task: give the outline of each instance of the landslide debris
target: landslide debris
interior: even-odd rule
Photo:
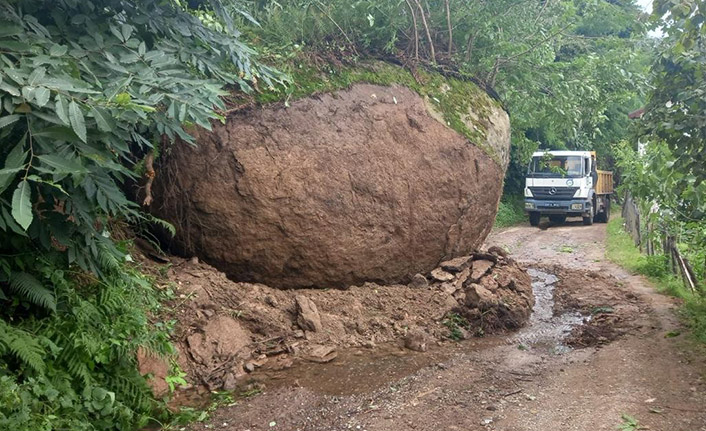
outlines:
[[[491,230],[501,192],[510,141],[508,116],[490,97],[469,82],[460,84],[472,90],[470,112],[456,114],[467,135],[455,130],[439,110],[445,98],[457,97],[450,89],[440,90],[436,101],[402,85],[353,84],[350,88],[293,101],[290,105],[272,104],[235,112],[222,124],[213,124],[213,131],[193,129],[197,145],[177,145],[162,157],[154,188],[153,212],[177,226],[177,235],[170,247],[180,255],[197,256],[238,281],[259,282],[282,288],[339,288],[371,281],[387,284],[407,282],[417,273],[428,273],[442,260],[462,256],[479,247]]]
[[[450,338],[450,328],[444,324],[448,316],[465,316],[468,322],[462,333],[463,337],[515,328],[528,319],[534,301],[529,276],[512,259],[489,253],[478,253],[440,264],[438,269],[454,267],[457,272],[449,272],[451,279],[444,281],[435,280],[430,273],[418,275],[410,285],[366,283],[343,290],[302,289],[283,290],[259,284],[233,282],[223,273],[196,259],[173,258],[160,283],[163,288],[174,290],[175,299],[168,304],[172,317],[178,322],[172,338],[179,352],[177,361],[181,369],[187,372],[190,382],[213,389],[231,389],[246,380],[249,373],[266,364],[269,369],[288,368],[297,360],[327,362],[336,359],[337,349],[351,347],[373,348],[379,343],[394,342],[413,350],[424,351],[434,344]],[[163,388],[163,372],[154,372],[153,386]],[[143,372],[148,373],[156,361],[140,358]],[[478,291],[482,292],[482,301],[475,298]],[[479,272],[472,271],[476,265],[484,269]],[[427,282],[426,287],[419,281],[420,276]]]

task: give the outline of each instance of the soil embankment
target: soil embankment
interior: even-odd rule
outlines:
[[[484,333],[490,334],[520,327],[528,320],[534,301],[529,276],[511,259],[489,251],[447,261],[425,276],[419,273],[409,285],[378,285],[370,282],[344,290],[301,289],[283,290],[260,284],[234,283],[222,273],[196,259],[188,260],[174,258],[161,281],[164,288],[173,289],[176,298],[168,304],[171,316],[178,321],[172,338],[179,350],[178,362],[193,384],[210,390],[233,389],[246,383],[254,371],[261,368],[280,370],[289,368],[297,362],[325,363],[334,360],[340,352],[353,348],[373,349],[380,344],[390,343],[423,352],[450,338],[460,340]],[[164,368],[154,368],[159,363],[142,358],[143,372],[154,374],[153,384],[157,392],[165,391]]]

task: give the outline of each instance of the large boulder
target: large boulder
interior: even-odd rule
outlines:
[[[278,287],[344,287],[366,281],[387,283],[406,282],[416,273],[427,273],[443,261],[468,253],[481,245],[492,227],[501,193],[510,142],[508,115],[484,93],[478,90],[477,110],[458,116],[483,137],[476,143],[449,127],[431,101],[404,86],[354,85],[349,89],[298,100],[287,107],[277,104],[232,113],[224,125],[214,125],[213,131],[193,130],[197,146],[177,145],[163,158],[154,187],[153,212],[176,225],[179,232],[171,245],[179,253],[198,256],[239,281],[258,281]]]

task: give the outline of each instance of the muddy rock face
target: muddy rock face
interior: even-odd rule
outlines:
[[[426,108],[429,103],[407,87],[358,84],[347,90],[296,101],[290,107],[272,106],[233,114],[224,125],[215,125],[213,131],[194,131],[198,146],[178,145],[167,158],[155,184],[155,213],[176,225],[178,232],[173,245],[179,253],[198,256],[237,280],[262,282],[279,288],[308,287],[345,287],[368,281],[383,283],[407,282],[417,273],[427,273],[443,261],[467,254],[480,246],[492,227],[502,187],[509,141],[509,122],[507,114],[487,99],[490,114],[481,119],[487,138],[478,147],[440,121]]]

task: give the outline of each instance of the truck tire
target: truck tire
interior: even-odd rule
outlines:
[[[557,224],[564,224],[567,218],[568,217],[564,214],[551,214],[553,215],[549,215],[549,219],[552,223]]]
[[[588,226],[592,225],[596,216],[595,211],[596,206],[595,203],[595,198],[594,196],[593,203],[593,204],[591,208],[591,212],[588,216],[584,216],[583,219],[583,225],[587,225]]]
[[[529,215],[529,221],[531,226],[539,226],[541,215],[539,212],[530,212]]]
[[[600,213],[596,214],[595,218],[594,218],[596,222],[602,223],[606,223],[609,221],[610,213],[610,200],[607,198],[605,198],[603,211]]]

